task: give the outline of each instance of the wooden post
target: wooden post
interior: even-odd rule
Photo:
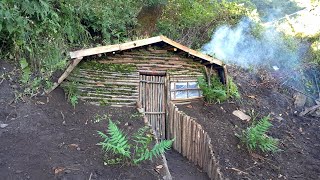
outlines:
[[[56,83],[54,83],[53,87],[46,91],[47,95],[48,94],[58,87],[63,81],[63,80],[67,78],[68,76],[77,65],[83,58],[84,57],[79,57],[76,59],[70,61],[72,61],[69,65],[67,69],[65,71],[60,77]]]

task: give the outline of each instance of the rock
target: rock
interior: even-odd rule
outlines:
[[[0,128],[6,128],[8,125],[9,124],[0,124]]]
[[[307,99],[307,96],[304,95],[300,93],[294,93],[293,98],[295,99],[294,104],[296,107],[304,107],[305,104]]]
[[[68,169],[64,171],[66,174],[72,173],[70,172],[72,171]]]
[[[23,172],[22,170],[19,170],[15,171],[17,174],[19,174]]]
[[[247,121],[248,121],[252,118],[241,111],[239,110],[235,110],[235,112],[234,110],[232,114],[236,116],[242,120]]]
[[[15,85],[11,85],[11,86],[13,89],[17,89],[18,87],[18,86],[14,84]]]

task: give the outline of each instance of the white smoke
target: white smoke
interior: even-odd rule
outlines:
[[[293,67],[299,64],[302,48],[301,44],[293,40],[289,41],[285,41],[281,33],[272,28],[267,29],[260,34],[259,38],[255,37],[251,34],[254,22],[246,18],[244,19],[235,27],[227,25],[222,26],[215,31],[210,42],[203,46],[202,51],[207,54],[211,55],[228,63],[239,65],[244,68],[248,68],[254,66],[270,66],[268,67],[276,66],[284,68]]]

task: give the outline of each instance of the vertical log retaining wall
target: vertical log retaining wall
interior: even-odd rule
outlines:
[[[168,111],[167,126],[166,130],[167,138],[170,139],[176,138],[173,144],[173,148],[185,157],[190,161],[199,166],[203,171],[207,173],[210,179],[219,180],[224,178],[218,166],[218,163],[214,155],[213,148],[211,143],[211,139],[206,131],[205,132],[201,125],[196,122],[195,119],[187,115],[183,112],[178,109],[173,102],[169,102]]]

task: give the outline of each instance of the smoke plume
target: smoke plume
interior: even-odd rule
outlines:
[[[215,31],[210,42],[204,45],[202,49],[203,52],[231,64],[235,64],[245,68],[252,68],[258,66],[265,66],[281,68],[293,68],[298,65],[304,48],[300,43],[293,39],[287,40],[281,33],[270,27],[265,29],[258,37],[252,35],[254,25],[256,24],[247,18],[245,18],[234,27],[227,25],[222,26]]]

